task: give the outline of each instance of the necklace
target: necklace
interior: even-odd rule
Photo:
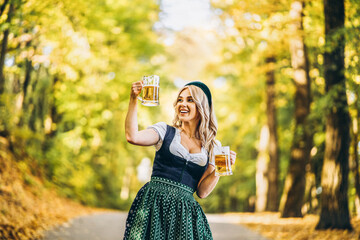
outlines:
[[[192,139],[199,139],[194,136],[192,136],[188,135],[184,129],[182,129],[182,132],[190,139],[194,138]]]

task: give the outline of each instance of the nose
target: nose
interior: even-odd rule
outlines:
[[[180,103],[180,106],[187,106],[186,102],[184,101]]]

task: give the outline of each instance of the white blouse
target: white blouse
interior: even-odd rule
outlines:
[[[205,148],[203,147],[201,148],[201,152],[197,153],[190,153],[181,143],[181,134],[180,136],[181,131],[179,129],[175,128],[176,129],[174,138],[173,139],[170,145],[169,149],[171,153],[175,155],[180,157],[197,164],[201,166],[205,166],[207,162],[207,152]],[[159,140],[155,145],[156,151],[160,150],[166,133],[167,128],[167,124],[164,122],[160,122],[155,124],[148,127],[149,128],[155,130],[158,134],[160,139]],[[214,165],[214,160],[210,160],[210,164]]]

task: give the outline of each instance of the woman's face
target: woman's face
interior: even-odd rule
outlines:
[[[180,94],[177,100],[176,108],[176,112],[178,116],[180,121],[185,122],[196,121],[200,120],[198,111],[195,103],[188,88],[185,88]]]

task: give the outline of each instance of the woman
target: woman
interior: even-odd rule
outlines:
[[[213,158],[213,150],[217,142],[215,138],[217,131],[217,124],[209,88],[202,82],[195,81],[187,84],[181,89],[174,104],[175,116],[172,127],[162,122],[153,125],[145,130],[139,131],[137,119],[137,97],[140,93],[142,88],[142,82],[136,82],[132,84],[129,106],[125,124],[127,141],[135,145],[146,146],[154,145],[157,151],[154,162],[151,180],[140,189],[130,209],[126,224],[124,239],[152,239],[156,240],[165,239],[212,239],[210,228],[205,215],[200,206],[193,196],[195,191],[200,198],[204,198],[209,195],[216,185],[219,179],[215,174],[215,170]],[[231,150],[231,164],[235,163],[236,153]]]

